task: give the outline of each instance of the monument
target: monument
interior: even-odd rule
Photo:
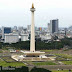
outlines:
[[[30,52],[35,52],[35,32],[34,19],[34,13],[35,9],[33,4],[32,3],[32,8],[30,10],[32,14],[32,18],[31,29],[31,34],[30,47]]]
[[[26,51],[22,50],[20,51],[24,54],[20,55],[13,55],[10,57],[17,61],[42,61],[55,60],[54,56],[53,58],[52,58],[45,56],[45,52],[37,51],[35,49],[35,32],[34,19],[34,10],[35,12],[34,4],[32,4],[32,8],[31,6],[30,10],[32,14],[31,23],[31,32],[30,45],[30,51]]]
[[[30,9],[32,15],[31,22],[31,32],[30,45],[30,51],[20,51],[22,52],[27,56],[34,57],[32,56],[36,57],[45,53],[46,52],[35,51],[35,31],[34,18],[34,10],[35,12],[34,4],[32,4],[32,7]]]

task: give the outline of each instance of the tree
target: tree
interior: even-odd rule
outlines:
[[[43,68],[38,68],[34,67],[30,72],[52,72],[48,70]]]

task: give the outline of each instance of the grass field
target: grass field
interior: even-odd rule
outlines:
[[[45,62],[35,62],[32,64],[37,65],[56,65],[56,63],[49,61]]]
[[[67,59],[68,57],[68,59],[72,59],[72,55],[64,54],[56,54],[54,55],[60,56]]]
[[[62,70],[58,71],[56,70],[51,71],[54,72],[69,72],[69,70]],[[71,72],[72,72],[72,71],[71,70]]]
[[[48,52],[52,52],[54,50],[41,50],[39,51]]]
[[[2,49],[0,52],[1,53],[3,53]]]
[[[72,61],[60,61],[63,63],[67,65],[72,65]]]
[[[21,66],[25,66],[26,65],[20,62],[12,62],[8,63],[4,61],[0,60],[0,66],[6,67],[10,66],[17,67]]]
[[[7,62],[16,62],[10,57],[1,57],[1,59],[5,60]]]

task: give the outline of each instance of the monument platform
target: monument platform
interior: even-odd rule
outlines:
[[[24,57],[24,55],[12,55],[11,58],[15,60],[20,62],[27,61],[37,61],[35,62],[42,61],[53,61],[57,58],[55,57],[44,57],[46,56],[38,57]]]
[[[45,52],[36,51],[34,52],[26,51],[20,51],[25,54],[23,55],[26,55],[28,57],[39,57],[41,55],[45,54]]]

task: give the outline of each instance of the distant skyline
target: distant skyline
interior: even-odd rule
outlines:
[[[55,19],[59,19],[59,27],[68,27],[72,25],[72,0],[0,0],[0,27],[3,26],[13,26],[11,27],[16,26],[21,26],[28,27],[26,26],[31,24],[31,14],[30,9],[33,2],[35,7],[36,8],[35,17],[35,26],[40,27],[47,27],[47,24],[51,21],[49,20]]]

